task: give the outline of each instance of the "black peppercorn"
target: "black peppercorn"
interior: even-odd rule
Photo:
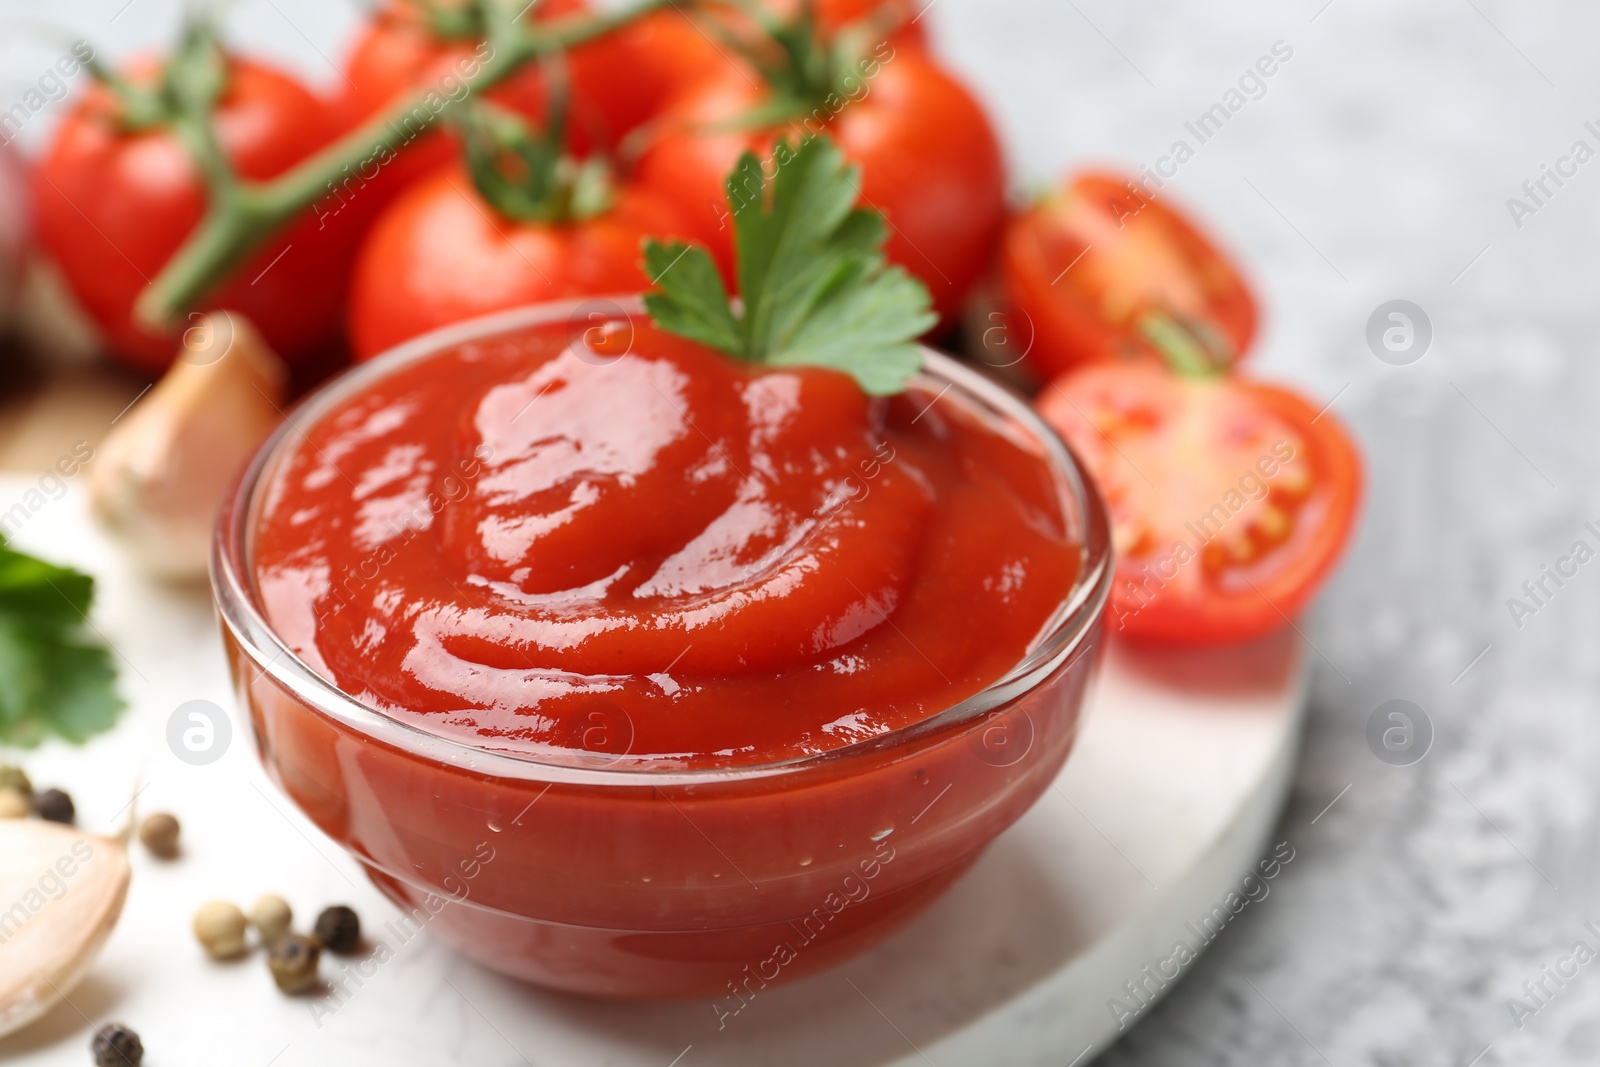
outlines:
[[[348,906],[338,905],[326,908],[318,916],[314,925],[314,933],[320,943],[330,951],[345,956],[355,951],[361,940],[360,920],[355,911]]]
[[[144,1052],[141,1040],[135,1031],[120,1023],[112,1023],[99,1028],[92,1039],[91,1049],[96,1067],[140,1067]]]
[[[51,788],[35,794],[33,798],[34,811],[40,818],[57,823],[71,825],[75,819],[75,807],[69,794],[62,790]]]

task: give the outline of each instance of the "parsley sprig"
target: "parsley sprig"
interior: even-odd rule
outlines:
[[[51,564],[14,550],[0,536],[0,744],[32,746],[52,732],[77,743],[111,726],[123,704],[115,689],[116,674],[107,648],[82,633],[93,594],[94,578],[76,570]]]
[[[734,220],[738,286],[742,307],[733,306],[711,255],[701,246],[648,239],[644,245],[645,268],[657,287],[644,300],[657,326],[747,361],[777,365],[821,365],[851,374],[867,394],[886,395],[901,391],[923,365],[916,339],[936,323],[927,288],[902,268],[886,264],[882,249],[888,234],[880,213],[858,207],[859,170],[846,166],[838,148],[819,135],[793,148],[780,140],[773,149],[774,178],[766,178],[761,160],[747,150],[725,182]]]

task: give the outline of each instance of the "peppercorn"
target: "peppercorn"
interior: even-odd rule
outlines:
[[[60,789],[52,788],[35,794],[33,798],[33,809],[36,815],[45,820],[68,825],[74,824],[75,818],[75,807],[69,794]]]
[[[313,931],[321,944],[332,952],[341,955],[353,953],[359,945],[361,938],[360,920],[355,911],[347,906],[337,905],[326,908],[317,916]]]
[[[261,943],[268,947],[289,931],[292,920],[292,908],[280,895],[269,893],[260,897],[249,912],[249,922],[256,927]]]
[[[142,843],[151,853],[162,859],[172,859],[177,855],[180,824],[174,816],[166,813],[154,813],[144,819],[140,825],[139,836]]]
[[[0,787],[0,819],[8,819],[23,818],[32,812],[32,805],[27,795],[17,789],[10,787]]]
[[[91,1049],[96,1067],[140,1067],[144,1052],[141,1040],[135,1031],[119,1022],[101,1026],[95,1033],[91,1043]]]
[[[201,906],[194,916],[193,927],[196,937],[211,957],[221,960],[237,957],[246,950],[246,917],[236,905],[223,901],[211,901]]]
[[[14,789],[25,797],[31,798],[33,791],[32,784],[25,772],[19,767],[7,764],[0,764],[0,789]]]
[[[301,934],[288,933],[278,938],[269,948],[267,957],[269,968],[280,991],[291,995],[305,992],[317,984],[320,947],[316,940]]]

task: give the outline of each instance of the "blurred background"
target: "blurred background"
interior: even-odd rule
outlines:
[[[1506,604],[1600,520],[1595,340],[1600,334],[1600,159],[1568,164],[1560,185],[1544,176],[1581,141],[1600,151],[1600,7],[1570,1],[1529,6],[1504,0],[1158,0],[933,0],[924,12],[939,54],[966,78],[996,118],[1018,198],[1086,163],[1155,167],[1181,138],[1196,149],[1165,185],[1233,253],[1257,288],[1265,316],[1253,371],[1296,384],[1337,411],[1360,438],[1370,477],[1365,515],[1353,550],[1304,629],[1316,651],[1310,724],[1293,799],[1278,836],[1295,842],[1297,862],[1103,1062],[1111,1064],[1590,1064],[1600,1057],[1600,979],[1581,970],[1519,1019],[1508,1002],[1557,963],[1600,917],[1600,654],[1600,564],[1581,569],[1535,615],[1516,618]],[[0,470],[43,470],[80,438],[96,442],[147,382],[95,360],[58,328],[32,347],[14,331],[0,351]],[[86,39],[110,62],[174,41],[182,10],[165,0],[78,0],[67,6],[0,0],[0,110],[17,103],[74,39]],[[242,0],[225,6],[227,40],[329,89],[362,8],[348,0]],[[1432,750],[1409,767],[1376,758],[1364,735],[1372,710],[1392,698],[1415,702],[1432,726]],[[1369,319],[1393,299],[1415,303],[1432,331],[1425,352],[1401,366],[1378,359],[1368,341]],[[1269,53],[1281,63],[1220,130],[1201,143],[1188,128]],[[25,153],[40,145],[67,105],[54,100],[30,118],[15,141]]]

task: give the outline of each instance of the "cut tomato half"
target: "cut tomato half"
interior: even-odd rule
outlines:
[[[1131,638],[1186,644],[1215,644],[1247,640],[1281,627],[1302,611],[1331,571],[1352,531],[1360,496],[1361,468],[1355,445],[1334,416],[1284,388],[1227,378],[1187,378],[1148,363],[1090,366],[1054,381],[1038,400],[1043,415],[1067,440],[1101,488],[1111,514],[1117,563],[1111,605],[1113,629]]]
[[[1198,370],[1226,368],[1243,356],[1255,334],[1257,321],[1256,303],[1236,267],[1198,228],[1160,198],[1143,193],[1133,181],[1092,172],[1079,177],[1008,222],[1001,249],[1000,270],[1007,305],[1022,334],[1035,338],[1028,358],[1041,373],[1052,376],[1089,362],[1159,358],[1186,363]]]

